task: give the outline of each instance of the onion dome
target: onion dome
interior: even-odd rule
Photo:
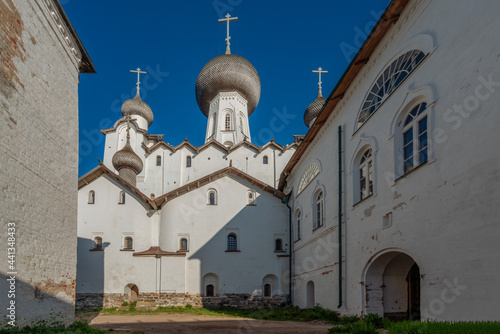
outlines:
[[[248,116],[252,114],[259,102],[261,89],[260,79],[256,70],[250,62],[244,58],[240,56],[232,54],[223,54],[212,59],[202,69],[197,79],[196,86],[196,97],[198,105],[203,114],[208,117],[210,103],[214,97],[221,92],[237,92],[247,100]]]
[[[122,169],[129,169],[133,171],[137,175],[142,171],[143,167],[143,163],[139,156],[135,153],[130,144],[129,135],[127,132],[127,142],[125,146],[120,150],[115,153],[112,158],[112,163],[115,169],[119,171]]]
[[[323,108],[323,106],[326,100],[321,94],[318,94],[318,96],[315,101],[310,104],[307,108],[304,114],[304,121],[306,126],[309,127],[312,125],[311,123],[319,114]]]
[[[121,108],[122,114],[123,116],[134,115],[140,116],[147,120],[148,126],[151,126],[154,118],[153,113],[150,107],[146,103],[142,101],[138,92],[136,96],[132,99],[126,100],[123,104]]]

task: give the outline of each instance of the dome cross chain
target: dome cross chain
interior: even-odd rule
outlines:
[[[318,91],[318,96],[322,96],[322,88],[321,84],[322,84],[321,78],[321,74],[324,73],[328,73],[328,71],[324,71],[320,66],[318,69],[319,70],[315,70],[311,71],[314,73],[318,73],[319,74]]]
[[[224,19],[219,19],[218,21],[219,23],[223,22],[227,22],[227,38],[225,39],[226,43],[226,54],[231,54],[230,47],[230,40],[231,38],[229,34],[229,22],[238,20],[238,17],[230,17],[232,16],[228,13],[227,13]]]
[[[138,68],[136,69],[138,70],[130,70],[131,73],[137,73],[137,84],[136,82],[137,88],[137,95],[139,95],[140,89],[140,74],[146,74],[148,73],[140,70],[142,69]]]

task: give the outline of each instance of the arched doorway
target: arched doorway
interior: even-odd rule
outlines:
[[[405,253],[400,251],[390,251],[376,256],[370,261],[365,269],[364,276],[364,290],[365,314],[375,313],[393,320],[402,320],[407,319],[416,320],[420,320],[420,269],[412,257]]]
[[[125,288],[125,295],[127,299],[128,302],[133,302],[137,301],[138,296],[139,292],[138,287],[134,284],[128,284]]]
[[[309,281],[306,286],[306,307],[311,308],[315,306],[315,294],[314,283],[313,281]]]

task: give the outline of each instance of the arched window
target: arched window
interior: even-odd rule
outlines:
[[[256,193],[255,191],[250,189],[250,190],[247,191],[247,205],[255,205]]]
[[[296,240],[300,240],[301,238],[301,211],[299,210],[297,210],[296,217],[297,224],[296,235]]]
[[[283,250],[283,246],[282,239],[276,239],[275,242],[275,251],[281,251]]]
[[[161,166],[161,157],[162,156],[158,155],[156,157],[156,166]]]
[[[206,286],[206,297],[214,297],[214,285],[210,284]]]
[[[183,251],[187,251],[188,249],[188,242],[186,238],[182,238],[180,241],[180,250]]]
[[[402,131],[403,139],[403,153],[404,173],[407,173],[416,167],[428,161],[428,140],[427,111],[426,113],[427,103],[423,102],[414,107],[406,117]]]
[[[314,207],[314,218],[313,227],[314,229],[318,228],[323,225],[324,215],[324,198],[323,193],[324,192],[320,191],[316,193]]]
[[[241,116],[239,117],[240,123],[240,131],[243,135],[244,134],[243,119],[243,117]]]
[[[117,203],[121,204],[125,204],[125,196],[126,196],[124,191],[121,191],[119,195],[119,202]]]
[[[132,237],[128,236],[126,238],[125,236],[124,243],[124,249],[131,250],[133,249],[133,241]]]
[[[271,286],[272,285],[267,283],[265,284],[264,285],[264,297],[271,297],[272,295]]]
[[[232,233],[227,236],[227,251],[237,251],[237,238],[235,234],[233,233]]]
[[[88,200],[88,204],[94,204],[95,202],[95,193],[92,189],[90,192],[89,190]]]
[[[362,200],[369,196],[373,194],[373,164],[372,149],[367,149],[361,157],[359,167],[359,171],[360,195],[359,200]]]
[[[92,249],[97,250],[102,250],[102,238],[100,237],[95,237],[94,240],[94,248]]]
[[[412,50],[407,52],[399,57],[387,67],[373,85],[362,106],[358,119],[357,128],[364,124],[367,120],[410,74],[423,60],[426,56],[421,50]]]
[[[208,192],[208,205],[217,205],[217,194],[216,190],[212,189],[211,188]]]
[[[215,134],[216,126],[216,114],[213,114],[211,118],[210,127],[209,136],[211,137]]]
[[[315,292],[314,283],[313,281],[309,281],[306,285],[306,306],[307,308],[311,308],[315,306]]]
[[[186,159],[186,166],[187,168],[191,167],[191,164],[192,160],[191,156],[187,156]]]
[[[263,164],[268,164],[268,156],[264,156],[263,159]]]
[[[225,116],[225,130],[231,130],[231,114],[229,113],[228,112]]]

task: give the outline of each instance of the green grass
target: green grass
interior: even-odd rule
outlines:
[[[264,320],[289,321],[323,321],[333,323],[337,323],[340,321],[338,312],[322,308],[318,306],[308,309],[301,309],[297,307],[283,308],[244,309],[234,308],[221,308],[217,309],[201,308],[193,308],[189,307],[159,307],[155,310],[138,310],[134,307],[131,307],[127,310],[119,310],[115,308],[103,309],[99,312],[103,314],[145,314],[168,313],[179,313],[197,315],[203,315],[229,317],[240,317]]]

